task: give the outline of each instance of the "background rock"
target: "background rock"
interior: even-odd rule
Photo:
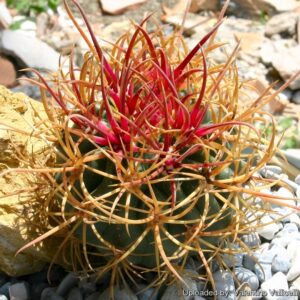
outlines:
[[[298,71],[300,70],[300,45],[296,46],[288,49],[284,51],[281,51],[277,54],[275,56],[272,62],[272,64],[279,73],[282,78],[286,81],[293,75]],[[293,90],[300,89],[300,77],[299,77],[294,81],[288,86]]]
[[[3,85],[7,87],[11,87],[11,86],[15,85],[16,81],[16,72],[13,63],[9,60],[7,58],[3,57],[0,56],[0,85]]]
[[[33,248],[29,248],[15,257],[16,251],[29,242],[35,239],[47,225],[47,218],[43,219],[41,208],[42,195],[38,195],[35,191],[35,185],[39,180],[39,190],[43,184],[40,178],[33,174],[11,173],[4,174],[3,172],[11,167],[18,167],[20,162],[19,159],[23,156],[33,155],[37,158],[43,154],[45,160],[47,145],[37,139],[15,131],[7,132],[4,123],[31,132],[31,128],[29,124],[33,122],[32,117],[33,112],[31,106],[35,107],[39,112],[42,112],[41,104],[35,101],[31,100],[23,94],[13,94],[3,87],[0,86],[0,174],[0,214],[0,270],[12,276],[18,276],[38,271],[44,266],[44,261],[50,261],[54,251],[58,248],[53,239],[49,240],[49,244],[40,244]],[[22,197],[19,196],[20,192],[28,190]],[[40,217],[37,211],[41,212]]]
[[[299,14],[295,12],[286,12],[288,13],[284,13],[273,16],[267,23],[266,26],[265,33],[267,36],[271,36],[275,34],[285,34],[292,35],[296,33],[296,26],[299,16]]]
[[[122,13],[123,12],[127,9],[129,8],[146,2],[146,0],[113,0],[115,1],[107,0],[100,0],[101,5],[102,9],[105,13],[113,14],[113,15]]]
[[[0,31],[0,51],[6,55],[10,55],[15,59],[18,64],[20,68],[27,67],[50,70],[55,71],[58,69],[59,57],[59,53],[54,50],[49,46],[45,43],[34,37],[32,37],[20,30],[13,31],[11,30]]]

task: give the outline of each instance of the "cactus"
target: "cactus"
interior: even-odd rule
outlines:
[[[243,90],[234,61],[238,47],[232,53],[225,64],[217,65],[210,59],[210,53],[220,46],[214,42],[214,36],[221,25],[222,19],[189,52],[182,36],[176,34],[164,37],[161,27],[150,33],[147,30],[148,15],[140,24],[133,24],[133,30],[120,37],[107,53],[100,46],[85,15],[77,1],[72,0],[84,19],[91,39],[87,37],[74,18],[65,0],[65,5],[67,12],[89,47],[81,67],[76,69],[71,53],[68,72],[59,71],[50,84],[39,72],[34,71],[38,78],[34,83],[41,87],[45,109],[49,119],[36,125],[40,135],[52,142],[56,152],[55,164],[41,167],[54,188],[45,205],[45,209],[54,226],[38,239],[24,246],[21,251],[50,236],[58,234],[63,230],[64,240],[57,252],[78,271],[102,275],[110,271],[112,284],[123,279],[123,274],[132,279],[137,276],[142,277],[148,272],[156,272],[157,276],[152,285],[157,286],[175,279],[182,282],[183,271],[189,256],[198,257],[207,273],[203,276],[213,283],[210,266],[212,259],[223,253],[233,253],[226,245],[231,241],[245,247],[238,237],[254,229],[257,223],[255,218],[247,218],[263,208],[256,206],[254,199],[259,196],[268,203],[277,201],[276,197],[262,194],[259,190],[270,184],[257,176],[257,171],[269,161],[277,149],[274,141],[275,125],[271,125],[272,132],[268,141],[254,125],[256,121],[264,122],[263,114],[269,113],[260,111],[266,101],[261,97],[246,107],[238,101],[239,95]],[[51,94],[51,99],[46,97],[45,91]]]

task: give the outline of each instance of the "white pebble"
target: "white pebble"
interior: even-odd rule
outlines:
[[[288,291],[288,283],[286,275],[285,276],[282,272],[278,272],[269,279],[267,281],[263,282],[261,286],[261,290],[267,294],[265,297],[265,299],[269,300],[273,300],[286,299],[284,298],[279,296],[273,295],[272,294],[274,290],[277,291],[283,290],[284,291]]]
[[[299,185],[300,185],[300,174],[298,174],[295,179],[295,183]]]
[[[261,227],[258,227],[257,230],[258,234],[264,238],[268,240],[269,240],[273,239],[275,235],[280,229],[279,225],[275,223],[274,222],[272,218],[270,216],[266,215],[261,218],[261,224],[268,224]]]

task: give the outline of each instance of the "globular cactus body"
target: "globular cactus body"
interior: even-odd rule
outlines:
[[[255,127],[255,122],[265,122],[261,115],[269,113],[259,111],[265,102],[260,97],[251,105],[241,105],[238,100],[240,92],[244,92],[234,62],[237,48],[224,64],[216,65],[210,58],[210,52],[219,46],[214,40],[214,36],[222,21],[218,22],[208,34],[189,52],[182,37],[175,34],[169,37],[164,37],[161,27],[148,34],[146,27],[149,16],[119,39],[106,56],[76,0],[71,0],[81,12],[87,26],[92,41],[85,35],[65,2],[67,12],[91,49],[84,55],[84,63],[79,70],[75,69],[71,55],[68,72],[54,77],[55,87],[50,87],[45,79],[37,72],[39,78],[38,85],[51,94],[52,100],[42,98],[49,118],[45,124],[47,132],[49,128],[56,152],[56,162],[48,168],[53,189],[45,206],[45,211],[52,220],[53,228],[38,239],[39,241],[64,229],[64,240],[58,250],[75,269],[89,273],[98,272],[99,276],[111,270],[112,283],[124,279],[124,275],[142,277],[147,272],[158,272],[153,284],[159,286],[165,281],[182,280],[182,272],[190,255],[198,258],[207,272],[208,279],[212,281],[210,265],[212,258],[232,252],[226,245],[230,242],[241,243],[238,235],[254,230],[256,223],[247,219],[249,214],[254,215],[261,209],[253,201],[264,186],[264,180],[253,175],[272,157],[275,150],[274,133],[267,141]],[[37,241],[33,241],[20,250],[32,245]],[[269,194],[263,197],[271,202]]]

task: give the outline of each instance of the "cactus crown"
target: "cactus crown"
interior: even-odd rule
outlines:
[[[53,220],[53,228],[37,239],[24,246],[20,251],[53,234],[58,234],[64,227],[64,239],[57,253],[64,252],[66,261],[71,261],[74,268],[86,272],[96,272],[101,275],[111,270],[112,283],[124,278],[123,273],[132,280],[154,270],[158,275],[152,284],[159,286],[165,281],[182,280],[184,267],[190,256],[198,257],[205,271],[202,275],[212,281],[210,265],[212,258],[220,258],[221,253],[233,253],[227,243],[237,242],[242,249],[246,247],[239,238],[240,234],[250,232],[256,225],[256,211],[263,209],[255,204],[255,198],[260,194],[268,203],[277,200],[259,192],[267,183],[254,174],[272,157],[276,147],[274,140],[274,123],[272,137],[267,141],[253,125],[257,122],[265,122],[260,109],[268,99],[261,97],[248,106],[239,103],[239,94],[244,92],[245,83],[240,82],[234,61],[237,49],[229,56],[227,63],[216,65],[210,58],[211,51],[220,46],[213,39],[222,19],[189,52],[182,36],[176,34],[166,37],[160,27],[150,33],[147,30],[148,15],[140,24],[133,24],[133,31],[126,32],[106,53],[100,46],[86,17],[76,0],[71,0],[82,14],[90,36],[90,40],[75,20],[65,0],[66,10],[89,47],[79,70],[75,65],[71,54],[67,73],[60,70],[50,84],[36,71],[38,78],[35,82],[43,91],[43,103],[49,119],[35,126],[50,141],[54,141],[56,152],[55,165],[43,166],[53,186],[53,192],[45,204],[45,211]],[[50,93],[51,99],[46,97],[45,90]]]

